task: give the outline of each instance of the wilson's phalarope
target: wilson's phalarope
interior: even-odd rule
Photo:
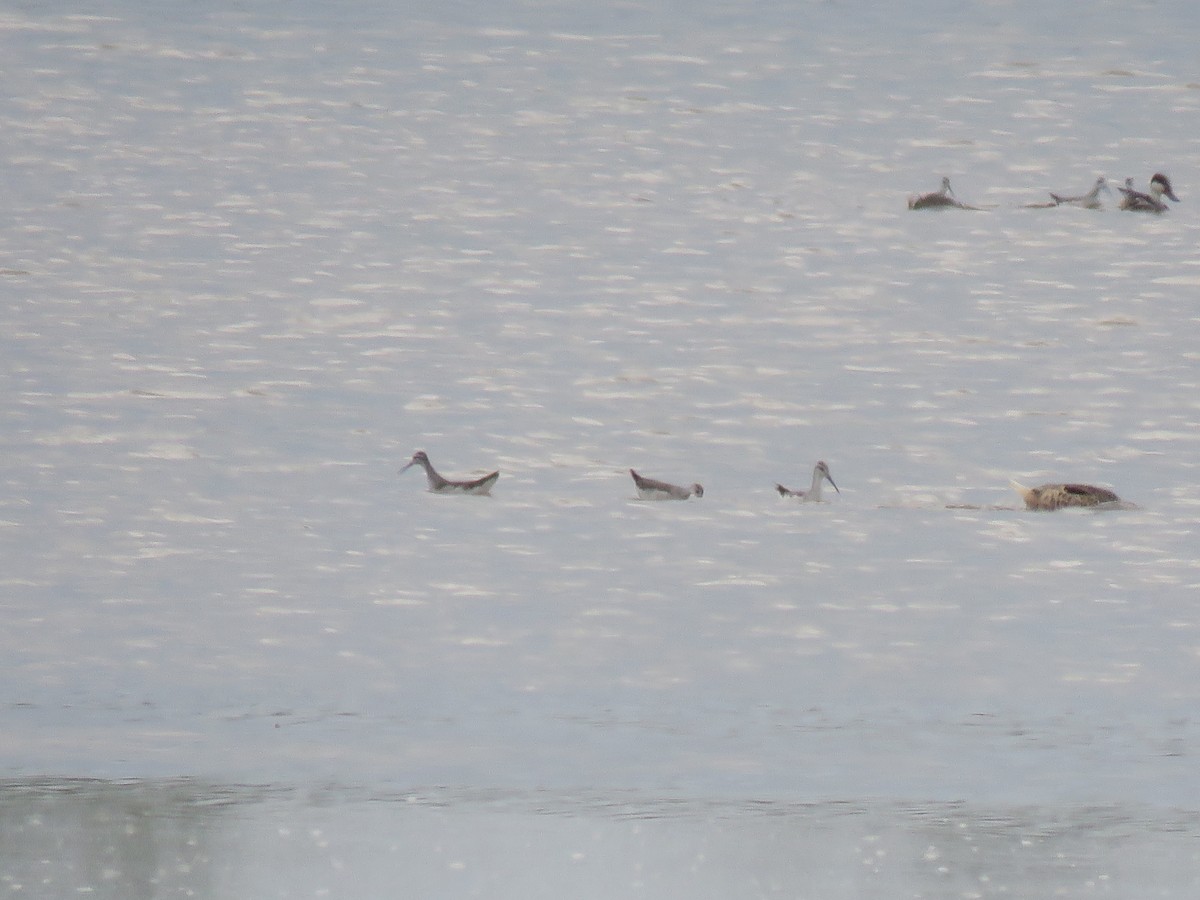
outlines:
[[[689,487],[683,487],[644,477],[631,468],[630,472],[641,500],[686,500],[694,494],[698,498],[703,497],[704,493],[703,487],[699,484],[693,484]]]
[[[1155,213],[1165,212],[1169,207],[1161,199],[1164,195],[1173,202],[1180,202],[1178,197],[1174,193],[1168,178],[1160,173],[1155,173],[1150,180],[1150,190],[1148,194],[1137,191],[1133,187],[1133,178],[1127,178],[1124,187],[1119,189],[1124,196],[1120,204],[1120,209],[1130,211],[1143,211]]]
[[[948,177],[943,177],[941,187],[938,191],[922,195],[911,196],[908,200],[908,208],[912,210],[954,208],[975,210],[979,208],[961,203],[955,196]]]
[[[407,465],[398,471],[402,473],[412,466],[420,466],[425,470],[429,491],[434,493],[478,495],[483,496],[490,495],[491,489],[501,474],[497,471],[477,479],[456,481],[449,480],[440,475],[433,467],[425,451],[417,451]]]
[[[1083,195],[1070,197],[1064,196],[1051,192],[1050,195],[1054,201],[1053,205],[1069,205],[1087,209],[1102,209],[1103,205],[1098,198],[1101,191],[1111,194],[1111,190],[1105,177],[1101,175],[1097,179],[1090,191]]]
[[[792,490],[785,487],[781,484],[776,484],[776,488],[781,497],[796,497],[803,501],[821,502],[821,494],[822,484],[826,479],[840,494],[840,490],[832,478],[827,464],[823,461],[818,461],[814,468],[811,485],[808,490]]]
[[[1111,490],[1084,484],[1062,484],[1052,483],[1033,488],[1026,487],[1012,480],[1011,485],[1023,499],[1028,509],[1035,510],[1054,510],[1070,507],[1094,507],[1106,504],[1121,503],[1120,498]]]

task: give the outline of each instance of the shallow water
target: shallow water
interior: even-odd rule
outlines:
[[[1031,884],[1051,896],[1123,896],[1129,884],[1155,885],[1154,896],[1186,896],[1197,854],[1190,816],[1116,807],[973,809],[963,804],[725,802],[671,797],[646,798],[630,792],[579,793],[472,791],[370,796],[318,788],[294,791],[188,781],[133,785],[83,782],[7,785],[0,824],[10,864],[3,873],[10,890],[42,896],[164,896],[187,892],[207,896],[377,896],[401,891],[421,896],[850,896],[861,897],[930,896],[993,897],[1024,895]]]
[[[0,17],[10,91],[0,103],[8,203],[0,274],[6,378],[0,520],[5,559],[0,717],[6,877],[60,895],[84,886],[116,893],[311,894],[330,871],[354,873],[331,892],[374,896],[402,876],[439,894],[910,896],[1193,896],[1196,884],[1197,517],[1196,180],[1194,51],[1200,18],[1188,4],[1101,5],[1063,20],[1040,4],[920,6],[899,12],[834,3],[740,9],[499,5],[331,10],[290,4],[184,10],[12,11]],[[1083,192],[1100,172],[1141,184],[1166,169],[1183,201],[1164,216],[1021,207],[1054,191]],[[1036,515],[1019,509],[1008,480],[1074,479],[1114,487],[1135,509]],[[452,477],[503,471],[492,499],[432,496],[402,464],[418,448]],[[627,469],[706,488],[702,501],[635,501]],[[980,212],[909,213],[907,195],[935,189],[944,173]],[[804,486],[821,457],[842,489],[820,505],[784,502],[772,485]],[[73,847],[73,866],[47,871],[48,847]]]

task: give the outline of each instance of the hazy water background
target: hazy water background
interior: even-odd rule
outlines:
[[[1200,14],[1192,4],[621,4],[422,4],[11,7],[0,16],[4,76],[3,391],[0,879],[33,895],[381,896],[408,888],[414,896],[1192,897],[1200,880],[1198,471],[1197,202]],[[1098,173],[1142,184],[1165,169],[1183,200],[1164,217],[1020,208],[1055,191],[1084,191]],[[1102,482],[1139,505],[1133,512],[1038,515],[1014,509],[1008,478]],[[419,447],[449,475],[503,471],[492,500],[429,496],[418,473],[395,471]],[[706,486],[700,502],[646,505],[633,500],[627,469]],[[772,484],[805,485],[814,460],[826,458],[843,492],[819,507],[782,503]],[[945,176],[985,213],[909,214],[904,200]]]

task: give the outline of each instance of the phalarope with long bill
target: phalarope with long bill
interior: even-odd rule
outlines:
[[[400,469],[401,473],[414,466],[420,466],[426,473],[429,491],[433,493],[487,496],[498,479],[500,472],[496,471],[475,480],[449,480],[438,473],[432,465],[425,451],[417,451],[407,465]]]
[[[941,187],[938,191],[920,195],[911,196],[908,200],[908,209],[912,210],[953,208],[973,210],[977,210],[980,208],[965,204],[957,199],[951,187],[949,177],[943,177]]]
[[[822,502],[821,492],[823,481],[828,481],[839,494],[840,490],[832,478],[828,467],[825,461],[818,461],[813,470],[811,486],[806,490],[793,490],[777,483],[776,488],[781,497],[794,497],[807,502]]]
[[[685,487],[680,486],[649,478],[644,477],[631,468],[630,472],[641,500],[685,500],[694,495],[698,498],[703,497],[704,493],[703,487],[698,483]]]
[[[1085,194],[1077,196],[1065,196],[1050,192],[1054,206],[1067,205],[1088,209],[1100,209],[1104,207],[1098,197],[1101,191],[1111,194],[1111,190],[1105,177],[1101,175],[1097,179],[1090,191]]]

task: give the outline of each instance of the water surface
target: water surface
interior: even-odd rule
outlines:
[[[502,3],[417,7],[218,4],[196,9],[14,10],[0,17],[9,89],[0,103],[7,197],[0,278],[5,383],[0,532],[6,562],[0,636],[4,878],[46,892],[378,895],[404,882],[447,895],[1194,896],[1196,884],[1197,508],[1196,212],[1197,12],[1183,3],[1053,10],[1037,4],[783,5],[600,8]],[[1162,217],[1023,205],[1163,169],[1183,200]],[[1080,480],[1114,487],[1135,510],[1044,515],[1019,510],[1008,480]],[[455,477],[503,471],[493,499],[435,497],[401,464],[419,448]],[[706,488],[704,500],[661,505],[635,501],[627,469]],[[946,176],[979,213],[910,214],[905,200]],[[773,483],[802,486],[821,457],[842,489],[819,506],[782,502]]]

